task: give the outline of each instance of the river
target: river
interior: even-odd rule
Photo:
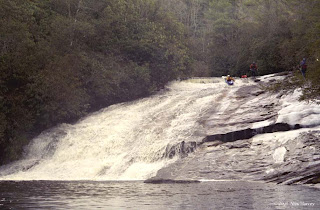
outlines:
[[[198,183],[178,184],[147,184],[140,181],[30,181],[2,181],[0,184],[0,209],[154,209],[218,209],[287,209],[320,209],[320,189],[303,186],[296,186],[278,185],[270,183],[231,181],[207,181]]]

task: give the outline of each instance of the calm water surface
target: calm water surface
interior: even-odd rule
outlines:
[[[206,182],[186,184],[147,184],[139,181],[131,182],[107,182],[85,181],[21,181],[17,182],[9,181],[0,181],[0,209],[320,209],[320,189],[302,186],[288,186],[251,182]]]

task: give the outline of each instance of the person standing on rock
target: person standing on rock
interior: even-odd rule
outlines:
[[[304,59],[300,62],[300,70],[304,78],[306,78],[306,73],[307,69],[306,58],[302,58]]]
[[[253,61],[251,65],[250,66],[251,75],[255,78],[255,77],[257,74],[258,69],[257,64]]]

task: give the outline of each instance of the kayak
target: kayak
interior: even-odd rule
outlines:
[[[233,85],[234,83],[234,81],[232,80],[229,81],[225,80],[228,85]]]

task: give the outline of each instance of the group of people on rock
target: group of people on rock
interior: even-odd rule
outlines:
[[[306,58],[303,58],[299,65],[299,69],[301,72],[304,78],[306,78],[307,67]],[[258,74],[258,67],[256,63],[254,62],[253,61],[250,65],[249,71],[250,69],[250,74],[254,79]],[[226,80],[227,81],[234,81],[234,78],[229,75],[227,75]],[[241,78],[246,78],[248,77],[247,73],[246,75],[242,75]]]
[[[250,73],[253,78],[255,78],[258,73],[258,67],[256,63],[254,62],[253,61],[250,65]],[[234,78],[229,75],[228,76],[227,74],[226,81],[235,81]],[[247,78],[247,73],[246,75],[242,75],[241,78]]]

